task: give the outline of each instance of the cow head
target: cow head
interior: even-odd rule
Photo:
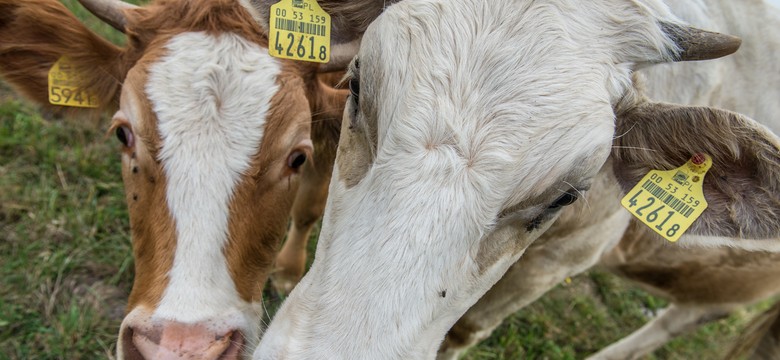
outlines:
[[[257,341],[261,312],[261,290],[273,263],[275,251],[284,233],[302,165],[313,155],[310,137],[311,116],[340,116],[345,97],[317,81],[317,66],[281,61],[268,55],[266,32],[258,25],[255,8],[238,0],[196,1],[161,0],[142,8],[115,1],[83,1],[87,7],[127,35],[127,47],[117,48],[89,31],[56,0],[0,1],[0,73],[20,91],[41,104],[47,104],[47,71],[61,56],[68,56],[82,78],[81,86],[98,97],[104,110],[115,110],[112,128],[119,141],[126,198],[129,209],[135,267],[135,279],[120,333],[118,357],[134,359],[195,355],[199,358],[236,358]]]
[[[652,165],[680,165],[695,152],[710,152],[725,169],[742,160],[738,178],[743,185],[761,183],[767,211],[735,217],[733,229],[752,229],[740,235],[776,236],[778,226],[751,227],[746,224],[778,213],[777,139],[750,120],[734,114],[704,109],[643,111],[671,107],[648,103],[636,92],[631,75],[635,68],[661,62],[710,59],[734,52],[741,43],[736,38],[689,28],[677,22],[658,1],[605,0],[597,1],[479,1],[407,0],[391,6],[371,24],[349,72],[352,95],[345,111],[340,145],[314,264],[276,316],[255,353],[255,359],[308,359],[325,353],[335,358],[432,358],[448,328],[521,257],[526,247],[548,228],[564,208],[590,189],[592,180],[613,151],[613,142],[620,140],[615,161],[634,160],[624,152],[645,151],[644,159],[669,158]],[[719,126],[744,128],[713,144],[698,140],[719,138],[703,135]],[[648,160],[643,164],[616,164],[622,177],[636,177],[640,168],[650,168]],[[627,139],[650,139],[648,131],[655,131],[651,150],[635,148]],[[738,202],[741,210],[749,201],[728,191],[723,181],[723,202]],[[653,123],[674,114],[674,122],[662,120],[655,126],[625,126],[631,118]],[[750,179],[754,170],[767,172],[761,179]],[[712,151],[724,144],[730,150]],[[747,146],[758,140],[763,146]]]

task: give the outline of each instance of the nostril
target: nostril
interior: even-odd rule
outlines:
[[[132,327],[126,327],[121,333],[121,350],[124,360],[144,360],[143,355],[139,352],[134,343],[133,338],[135,332]]]
[[[160,331],[153,330],[149,331],[144,331],[137,329],[129,328],[131,335],[132,350],[140,356],[137,359],[141,360],[146,359],[155,359],[159,352],[161,337]]]
[[[218,360],[238,360],[243,351],[245,344],[245,339],[243,335],[240,331],[236,330],[229,333],[224,336],[225,337],[229,336],[229,343],[227,349],[219,356]]]
[[[125,360],[143,360],[153,358],[157,352],[159,347],[160,335],[160,331],[147,331],[141,330],[128,326],[124,331],[122,335],[122,351]]]

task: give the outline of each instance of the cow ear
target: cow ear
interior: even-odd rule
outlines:
[[[81,76],[80,86],[100,95],[101,104],[105,107],[116,106],[120,85],[125,73],[123,65],[120,61],[123,51],[89,30],[58,1],[16,1],[0,0],[0,75],[20,93],[41,105],[55,107],[49,104],[48,74],[53,65],[63,56],[67,56]]]
[[[332,24],[331,35],[331,59],[329,63],[322,66],[320,71],[330,71],[344,69],[358,52],[363,34],[373,20],[377,18],[386,7],[401,0],[353,0],[349,1],[339,0],[319,0],[318,2],[322,9],[330,15]],[[268,31],[269,25],[270,7],[280,0],[250,0],[257,13],[262,27]]]
[[[713,164],[703,181],[704,194],[709,206],[687,232],[689,234],[748,239],[766,239],[780,236],[780,139],[764,126],[745,116],[728,111],[704,107],[690,107],[667,104],[645,102],[624,110],[617,109],[616,135],[611,156],[614,163],[614,172],[624,192],[630,191],[651,169],[668,170],[682,166],[694,153],[706,153],[712,157]]]
[[[312,108],[312,126],[315,130],[312,132],[326,138],[324,140],[331,144],[335,147],[338,143],[344,109],[348,100],[349,90],[345,89],[345,85],[342,80],[344,76],[344,72],[339,72],[319,73],[317,79],[318,91],[310,92],[310,104]]]

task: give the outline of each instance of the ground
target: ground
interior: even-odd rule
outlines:
[[[107,131],[108,117],[89,120],[58,117],[40,112],[38,108],[15,97],[7,85],[0,83],[0,279],[0,359],[75,359],[114,358],[116,336],[133,279],[133,270],[128,221],[120,175],[119,144]],[[579,359],[638,328],[649,314],[665,305],[663,300],[652,297],[620,279],[600,270],[594,270],[557,287],[541,300],[509,318],[492,337],[466,355],[466,359]],[[751,316],[769,306],[765,302],[701,329],[696,333],[673,341],[654,355],[653,359],[718,359]],[[119,43],[123,37],[80,10],[73,0],[67,0],[67,4],[100,33]],[[267,288],[265,301],[272,314],[283,298]]]

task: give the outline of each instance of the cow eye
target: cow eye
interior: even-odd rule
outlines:
[[[134,143],[134,136],[132,130],[128,127],[124,125],[117,127],[115,132],[116,136],[122,144],[126,147],[133,147]]]
[[[348,87],[349,85],[350,94],[356,102],[358,101],[360,90],[360,83],[358,78],[353,77],[349,79]]]
[[[287,162],[287,166],[294,171],[297,172],[307,159],[307,155],[302,151],[293,151],[289,156]]]
[[[564,193],[564,194],[554,201],[548,208],[549,209],[556,209],[573,204],[578,198],[578,195],[575,193]]]

